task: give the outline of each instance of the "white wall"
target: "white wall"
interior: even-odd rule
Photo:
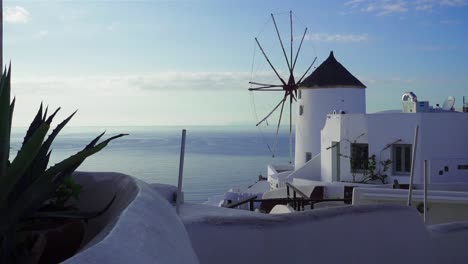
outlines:
[[[341,141],[340,150],[341,154],[350,156],[350,145],[349,141],[353,142],[360,134],[365,133],[356,143],[369,143],[369,155],[376,154],[376,162],[392,159],[392,147],[382,150],[389,144],[399,140],[398,144],[413,144],[415,125],[420,125],[420,131],[415,166],[415,183],[423,183],[423,160],[433,160],[432,165],[435,172],[439,167],[449,166],[451,173],[442,176],[430,174],[431,182],[468,182],[468,170],[458,171],[457,165],[467,164],[468,154],[468,114],[452,112],[453,113],[394,113],[360,114],[330,115],[322,132],[321,137],[322,150],[321,161],[322,180],[332,182],[332,150],[326,150],[333,142]],[[342,157],[340,161],[341,169],[341,180],[348,181],[352,180],[349,158]],[[394,175],[391,165],[388,171],[388,182],[392,183],[395,178],[401,183],[409,183],[409,176]]]
[[[468,252],[466,249],[466,242],[465,240],[468,236],[468,222],[459,222],[453,223],[436,225],[428,226],[431,236],[436,243],[436,247],[439,248],[442,253],[441,256],[445,263],[458,264],[465,264],[468,259]]]
[[[182,264],[199,263],[187,233],[181,220],[175,211],[174,207],[164,198],[170,198],[175,196],[169,194],[174,191],[173,187],[160,185],[152,187],[144,182],[123,174],[102,172],[75,172],[74,176],[79,184],[83,184],[83,191],[80,197],[80,202],[84,211],[92,211],[99,210],[117,193],[117,198],[109,210],[97,219],[90,220],[90,225],[109,214],[112,216],[105,220],[105,225],[91,243],[74,256],[64,262],[69,264],[134,263]],[[165,197],[159,196],[161,192]]]
[[[383,150],[387,145],[401,139],[397,144],[413,144],[416,125],[421,123],[421,114],[415,113],[395,113],[391,114],[367,114],[368,130],[369,156],[375,153],[377,162],[389,159],[392,160],[392,147]],[[388,182],[392,183],[394,179],[397,179],[399,183],[409,183],[409,176],[405,176],[393,175],[392,164],[386,173],[389,177]],[[419,141],[416,157],[421,157],[421,148],[422,142]],[[415,175],[421,173],[421,167],[418,162],[415,167]]]
[[[464,159],[468,158],[468,113],[427,113],[421,115],[421,152],[424,154],[421,156],[420,167],[422,167],[422,159],[433,160]],[[449,175],[445,174],[441,176],[437,175],[431,175],[430,180],[433,182],[464,182],[468,181],[468,169],[461,174],[455,174]],[[422,171],[415,177],[422,183]],[[452,171],[456,169],[448,161],[447,164]],[[443,165],[443,162],[438,164],[439,166]]]
[[[234,215],[238,212],[226,212],[224,208],[217,208],[218,214],[212,211],[208,214],[201,213],[198,217],[182,217],[196,253],[201,263],[221,263],[225,264],[256,263],[282,264],[287,263],[356,263],[369,264],[377,263],[384,264],[407,263],[443,263],[438,256],[444,253],[434,248],[433,243],[418,213],[413,209],[401,206],[387,205],[371,205],[321,209],[290,214],[266,215],[253,213],[249,214]],[[201,207],[197,212],[202,212]]]
[[[321,154],[318,154],[315,156],[301,167],[297,169],[288,176],[288,182],[292,182],[294,178],[299,178],[313,180],[321,180]]]
[[[320,132],[325,124],[327,114],[335,110],[337,111],[342,110],[348,113],[365,113],[366,109],[365,98],[365,89],[357,88],[323,88],[319,89],[301,89],[302,95],[297,104],[296,131],[295,160],[295,167],[298,168],[305,164],[305,152],[311,152],[313,157],[320,153],[321,147]],[[299,115],[299,109],[302,104],[304,110],[302,115]]]
[[[346,114],[344,115],[328,115],[326,124],[321,134],[321,141],[322,163],[321,167],[322,179],[323,181],[332,182],[332,149],[326,149],[332,146],[333,142],[340,142],[340,153],[343,155],[340,160],[340,179],[343,181],[351,181],[352,177],[350,171],[350,160],[344,156],[350,156],[350,142],[363,143],[368,143],[367,126],[367,119],[365,114]]]

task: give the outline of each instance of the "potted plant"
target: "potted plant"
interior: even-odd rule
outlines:
[[[15,99],[10,102],[11,78],[11,66],[2,73],[0,81],[0,263],[47,263],[60,261],[68,257],[63,255],[75,253],[77,248],[70,250],[57,250],[56,254],[44,254],[48,248],[65,241],[60,233],[66,232],[67,240],[76,238],[79,247],[79,230],[83,228],[86,220],[99,215],[109,208],[115,198],[111,200],[107,206],[98,212],[78,212],[69,201],[73,198],[77,198],[81,187],[72,180],[71,175],[86,158],[100,151],[111,141],[126,134],[119,134],[98,143],[104,133],[98,136],[79,152],[52,166],[48,167],[52,143],[63,127],[69,122],[76,112],[58,124],[52,132],[48,134],[52,122],[59,109],[48,115],[48,109],[44,109],[41,105],[24,138],[23,144],[15,157],[10,159],[10,137]],[[75,232],[75,238],[68,236]]]

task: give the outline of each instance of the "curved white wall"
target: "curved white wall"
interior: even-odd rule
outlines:
[[[446,251],[434,247],[434,241],[425,227],[418,212],[412,208],[388,204],[383,205],[349,206],[312,210],[287,214],[270,215],[215,207],[205,209],[200,206],[193,208],[195,213],[189,216],[181,215],[193,246],[198,256],[200,263],[217,264],[263,263],[272,264],[297,263],[354,263],[369,264],[422,263],[427,264],[446,263],[443,257]],[[456,241],[466,246],[467,239],[460,236],[460,240],[453,240],[449,237],[445,242],[450,244]]]
[[[96,172],[75,172],[74,176],[78,183],[83,184],[83,190],[80,196],[79,208],[83,211],[94,211],[102,208],[102,204],[106,204],[115,193],[117,197],[111,208],[102,215],[89,221],[89,225],[98,226],[101,230],[91,230],[96,233],[92,241],[83,249],[75,255],[63,262],[67,264],[99,264],[103,263],[122,264],[132,263],[145,264],[199,264],[198,260],[185,227],[170,202],[174,201],[175,191],[174,187],[160,184],[151,185],[127,175],[118,173]]]
[[[295,168],[297,169],[303,166],[306,161],[306,152],[311,152],[312,157],[320,153],[320,133],[325,124],[326,116],[334,110],[338,111],[342,110],[348,113],[366,113],[365,89],[359,88],[324,88],[306,89],[301,89],[301,97],[298,101],[297,105],[296,132],[295,159]],[[301,116],[299,108],[303,106],[303,112]]]

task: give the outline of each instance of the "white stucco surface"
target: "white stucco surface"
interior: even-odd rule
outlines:
[[[296,131],[295,158],[295,169],[302,167],[306,163],[305,156],[305,152],[311,152],[312,157],[320,153],[321,149],[320,133],[325,124],[326,118],[328,114],[334,111],[339,112],[340,110],[349,113],[366,113],[365,89],[359,88],[319,88],[315,89],[301,89],[302,96],[297,103]],[[303,107],[303,114],[299,116],[299,108]]]
[[[259,214],[254,212],[187,203],[182,204],[180,216],[176,214],[173,206],[170,202],[174,196],[174,187],[162,185],[150,185],[126,175],[115,173],[77,173],[76,178],[88,191],[83,194],[83,200],[87,201],[97,196],[96,204],[108,201],[106,194],[117,193],[119,197],[108,212],[108,216],[95,221],[103,221],[108,224],[95,236],[91,245],[64,263],[204,263],[208,264],[261,263],[277,264],[290,263],[357,263],[361,264],[374,263],[390,264],[399,263],[465,263],[468,258],[465,247],[468,241],[468,223],[431,226],[427,229],[416,210],[404,206],[392,205],[368,205],[318,209],[311,211],[272,215]],[[281,212],[290,211],[285,208],[279,208]],[[96,190],[103,190],[93,197]]]
[[[282,264],[287,263],[379,263],[383,264],[408,263],[445,263],[439,259],[444,253],[436,249],[428,231],[423,224],[417,212],[410,208],[399,206],[388,205],[329,208],[290,214],[268,215],[256,214],[251,212],[236,210],[229,212],[222,208],[206,208],[210,213],[204,213],[205,209],[197,205],[195,209],[190,209],[191,205],[185,204],[182,211],[182,218],[199,259],[201,263],[221,263],[225,264],[256,263]]]
[[[298,168],[293,172],[289,175],[289,177],[288,182],[292,182],[294,178],[299,178],[311,180],[321,180],[321,155],[320,153],[316,155],[312,158],[312,159],[305,163],[302,167]]]
[[[396,113],[328,115],[326,123],[321,134],[321,176],[323,181],[331,182],[333,178],[332,152],[329,148],[333,142],[340,142],[340,148],[339,152],[343,155],[340,159],[340,180],[351,181],[352,179],[349,159],[345,157],[350,155],[350,144],[354,142],[359,143],[367,143],[369,147],[369,156],[375,154],[377,162],[392,159],[392,147],[386,148],[386,146],[393,143],[413,145],[415,126],[419,125],[420,129],[415,164],[415,183],[423,183],[423,160],[428,160],[429,183],[468,182],[467,176],[468,170],[457,169],[459,165],[468,165],[468,142],[466,135],[468,128],[468,114],[455,112],[441,112],[439,113]],[[388,182],[396,180],[400,183],[408,183],[409,175],[401,175],[394,173],[392,167],[385,173],[389,175]],[[439,171],[443,172],[439,176]]]
[[[292,213],[296,211],[291,207],[287,205],[277,205],[272,208],[272,210],[268,213],[271,214],[283,214]]]
[[[441,258],[445,263],[458,264],[464,264],[468,262],[468,252],[466,249],[468,234],[468,222],[454,222],[456,223],[443,224],[430,226],[428,227],[430,231],[432,237],[436,244],[436,247],[440,249],[442,253]]]
[[[117,212],[93,241],[93,245],[85,249],[64,263],[100,264],[105,263],[154,263],[169,264],[178,263],[182,264],[189,263],[199,263],[197,259],[184,226],[171,204],[155,190],[164,191],[166,198],[171,197],[170,190],[161,185],[155,186],[156,190],[146,183],[126,175],[114,173],[80,173],[79,177],[86,177],[89,186],[106,193],[106,189],[114,189],[119,197],[127,198],[127,203],[114,203],[118,208],[110,209]],[[93,194],[88,192],[83,199],[89,199]],[[135,190],[135,195],[127,194],[128,190]],[[84,190],[88,187],[84,185]]]

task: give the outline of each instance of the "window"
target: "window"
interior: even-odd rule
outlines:
[[[304,109],[303,105],[300,105],[299,108],[299,115],[303,115],[303,107]]]
[[[396,145],[393,145],[393,173],[397,175],[409,175],[411,170],[412,147],[410,144],[409,144],[400,144]]]
[[[312,153],[310,152],[306,152],[305,155],[305,161],[307,162],[312,159]]]
[[[351,160],[350,158],[351,165],[351,170],[354,172],[361,172],[367,170],[368,166],[368,160],[369,156],[368,149],[368,144],[355,143],[351,143]]]
[[[468,165],[458,165],[458,170],[468,170]]]
[[[298,99],[301,99],[302,97],[302,92],[299,88],[298,93]]]

